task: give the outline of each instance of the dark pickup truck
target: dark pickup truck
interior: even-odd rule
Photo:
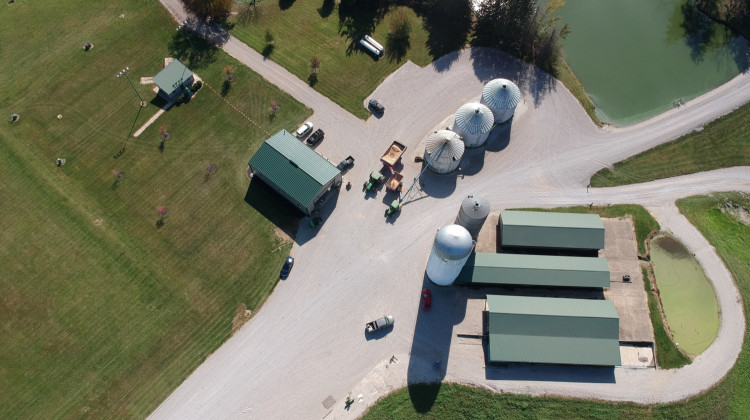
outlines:
[[[342,161],[337,165],[337,169],[342,172],[346,170],[351,167],[354,163],[354,159],[352,156],[348,156],[347,158]]]

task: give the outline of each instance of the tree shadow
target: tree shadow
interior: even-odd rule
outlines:
[[[418,13],[422,12],[424,29],[429,33],[426,43],[429,53],[434,59],[442,58],[447,54],[462,49],[466,44],[472,25],[472,9],[470,0],[444,0],[433,3],[431,7],[424,10],[419,10]],[[450,68],[454,60],[435,60],[433,65],[437,71],[441,72]],[[459,58],[456,54],[455,59]]]
[[[210,42],[193,33],[189,28],[185,27],[174,34],[168,46],[169,54],[174,57],[185,63],[187,67],[193,70],[201,68],[213,63],[216,59],[216,53],[218,49]]]
[[[283,11],[288,9],[291,8],[295,1],[296,0],[279,0],[279,9]]]
[[[359,50],[358,45],[359,40],[365,35],[372,34],[376,26],[383,18],[388,10],[389,2],[374,1],[358,2],[355,0],[341,0],[338,8],[339,16],[339,35],[345,37],[349,42],[346,51],[346,55],[349,56]]]
[[[266,45],[261,52],[262,56],[267,59],[273,52],[275,48],[275,45],[273,44],[266,44]]]
[[[535,108],[539,105],[546,95],[556,90],[557,81],[554,77],[535,66],[524,62],[496,48],[474,47],[470,51],[474,72],[478,79],[484,82],[501,77],[512,81],[518,86],[522,93],[522,102],[525,95],[531,95]]]
[[[314,87],[318,82],[318,74],[315,72],[311,72],[307,79],[309,86]]]
[[[410,40],[408,36],[404,37],[395,36],[394,34],[389,33],[387,37],[386,46],[386,56],[390,62],[396,61],[398,64],[402,61],[410,47]]]
[[[687,44],[691,51],[690,55],[692,60],[697,63],[703,61],[705,53],[712,48],[719,46],[720,42],[714,42],[714,38],[716,34],[717,25],[707,16],[698,9],[694,2],[688,1],[678,6],[683,20],[680,25],[685,43]]]
[[[231,83],[227,80],[225,80],[222,85],[222,86],[220,94],[223,97],[225,97],[228,93],[229,92],[231,87]]]
[[[325,18],[329,17],[332,13],[335,7],[335,0],[324,0],[322,6],[318,9],[317,10],[321,18]]]

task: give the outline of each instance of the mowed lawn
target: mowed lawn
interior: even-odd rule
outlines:
[[[661,145],[615,164],[613,170],[603,168],[591,177],[591,185],[595,187],[606,187],[636,183],[728,167],[750,165],[750,104],[746,104],[731,113],[709,123],[700,131],[693,132],[678,139]]]
[[[138,138],[129,138],[123,155],[114,157],[122,148],[135,119],[137,128],[159,109],[151,103],[140,112],[137,95],[125,79],[114,75],[126,65],[139,94],[150,103],[156,95],[138,82],[140,76],[152,76],[160,70],[176,35],[176,25],[158,2],[69,0],[64,2],[18,2],[3,7],[0,29],[0,106],[5,122],[0,125],[0,221],[0,343],[0,418],[144,418],[213,351],[228,338],[238,303],[255,311],[278,282],[278,271],[291,244],[275,234],[277,227],[244,201],[249,183],[245,174],[247,162],[270,132],[294,128],[312,112],[219,51],[205,51],[194,70],[219,92],[224,79],[222,68],[227,65],[235,67],[235,78],[225,97],[261,126],[256,127],[223,101],[221,97],[204,87],[192,102],[172,108]],[[269,205],[283,223],[294,224],[294,219],[269,200]],[[160,124],[172,135],[160,150]],[[282,109],[272,118],[268,107],[273,99]],[[162,221],[156,207],[164,206],[168,212]],[[10,113],[19,113],[20,122],[10,123]],[[88,53],[81,48],[86,41],[95,45]],[[64,167],[54,165],[58,157],[67,159]],[[206,170],[208,163],[217,169],[210,175]]]
[[[741,353],[736,365],[720,383],[705,393],[677,403],[653,405],[641,405],[630,403],[613,403],[575,399],[504,394],[498,394],[482,389],[453,384],[413,385],[394,392],[377,403],[362,418],[366,420],[387,419],[536,419],[540,418],[573,419],[750,419],[750,342],[746,337]],[[732,274],[743,298],[746,322],[750,321],[750,230],[750,226],[739,221],[737,217],[727,212],[724,199],[728,198],[733,204],[750,211],[750,196],[733,193],[694,197],[677,201],[679,208],[712,244]]]
[[[265,38],[266,29],[274,36],[273,50],[268,56],[302,80],[307,81],[311,74],[310,60],[315,55],[321,62],[314,88],[359,118],[366,118],[371,114],[363,105],[363,101],[385,78],[408,59],[423,67],[439,57],[431,57],[426,46],[428,35],[423,26],[422,20],[409,8],[401,6],[392,6],[381,20],[377,19],[367,11],[340,14],[338,2],[328,1],[302,1],[290,2],[264,1],[257,3],[258,17],[247,22],[234,17],[231,21],[234,25],[230,32],[237,38],[259,52],[263,52],[267,44]],[[385,47],[391,21],[399,8],[407,15],[411,26],[410,45],[403,57],[391,57],[386,49],[386,56],[376,61],[357,45],[361,35],[369,34]]]

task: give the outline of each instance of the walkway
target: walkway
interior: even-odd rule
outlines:
[[[740,167],[615,188],[586,190],[590,176],[601,168],[689,132],[750,100],[750,75],[741,75],[714,91],[643,123],[620,129],[598,129],[562,84],[498,51],[479,49],[457,52],[438,60],[438,65],[420,68],[408,62],[392,75],[373,93],[388,107],[384,117],[360,121],[286,71],[230,36],[223,49],[314,110],[313,122],[326,130],[326,140],[316,150],[336,161],[352,153],[357,165],[344,176],[358,186],[378,164],[378,157],[395,137],[409,146],[403,158],[405,179],[416,177],[421,167],[412,161],[425,135],[437,127],[466,101],[478,99],[484,82],[496,77],[519,79],[524,101],[518,108],[511,127],[481,153],[467,154],[459,172],[444,176],[428,176],[425,185],[412,193],[401,214],[390,222],[382,217],[387,203],[394,198],[383,190],[368,198],[356,189],[341,192],[326,215],[326,222],[316,231],[302,223],[292,252],[296,260],[295,271],[278,286],[255,317],[211,356],[152,414],[151,418],[260,418],[355,418],[380,397],[408,383],[434,379],[474,384],[499,391],[652,403],[675,401],[707,390],[727,373],[740,353],[745,326],[739,294],[729,274],[705,239],[675,210],[675,198],[721,190],[750,191],[750,167]],[[540,372],[511,371],[496,376],[470,354],[456,351],[456,339],[444,313],[465,311],[465,303],[450,299],[451,287],[439,290],[434,299],[434,310],[427,315],[419,309],[419,294],[424,282],[424,269],[436,229],[455,220],[462,197],[475,192],[488,198],[494,210],[517,207],[551,207],[563,205],[633,203],[642,204],[695,254],[715,287],[721,310],[720,331],[714,344],[688,367],[677,370],[615,370],[615,383],[562,380],[528,381]],[[363,324],[385,313],[395,316],[396,327],[386,335],[365,336]],[[179,22],[186,19],[179,0],[160,0]],[[365,397],[345,412],[344,401],[349,393]],[[436,356],[445,361],[438,373],[430,363]],[[329,410],[322,404],[329,396],[337,402]],[[388,363],[394,354],[399,362]]]

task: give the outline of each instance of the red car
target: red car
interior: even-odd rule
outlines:
[[[422,291],[421,300],[421,305],[423,310],[428,311],[431,309],[431,293],[430,289],[425,289]]]

